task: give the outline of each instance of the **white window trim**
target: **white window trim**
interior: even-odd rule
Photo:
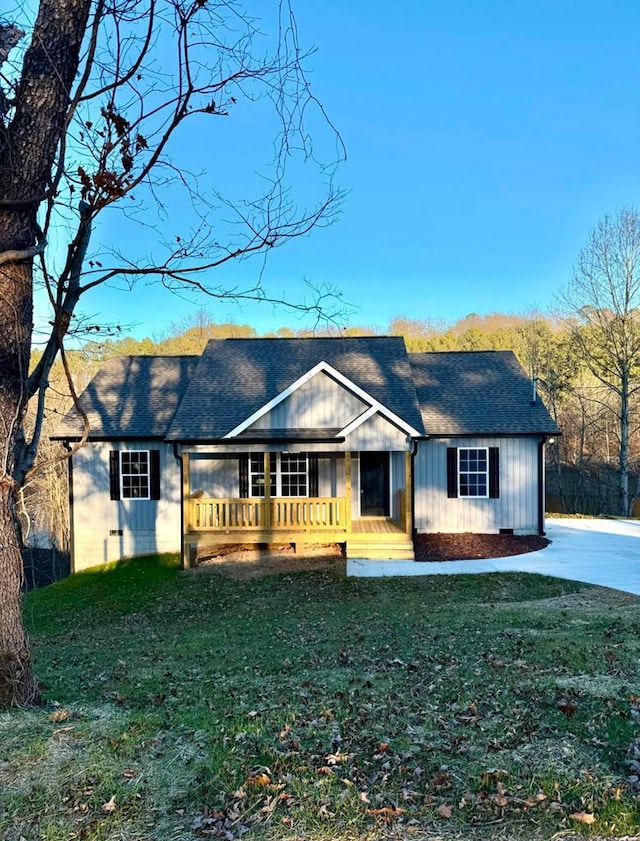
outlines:
[[[489,499],[489,447],[485,446],[468,446],[466,447],[459,447],[457,451],[457,469],[458,491],[458,497],[462,499]],[[485,475],[486,494],[463,494],[461,490],[461,469],[460,465],[461,459],[460,455],[463,450],[467,452],[471,450],[478,451],[484,451],[486,467],[485,471],[464,471],[465,475]]]
[[[276,495],[282,498],[282,478],[283,474],[282,467],[282,455],[291,456],[298,459],[304,459],[304,471],[299,470],[292,472],[288,472],[284,475],[291,476],[298,476],[304,474],[305,478],[306,493],[303,495],[299,495],[292,497],[288,494],[286,498],[298,498],[303,499],[309,497],[309,461],[307,453],[277,453],[276,478]]]
[[[138,450],[119,450],[119,468],[120,496],[121,500],[130,500],[134,501],[143,500],[151,500],[151,459],[150,450],[146,449]],[[124,479],[125,474],[123,468],[123,456],[134,454],[146,453],[147,459],[147,469],[146,473],[147,481],[147,496],[129,496],[125,494]],[[137,475],[144,475],[127,473],[126,476]]]
[[[270,452],[270,472],[275,474],[275,483],[276,487],[275,494],[271,497],[282,498],[282,471],[281,464],[283,455],[287,456],[291,455],[297,458],[304,458],[305,464],[306,488],[306,495],[293,497],[288,496],[283,498],[292,498],[301,499],[309,498],[309,458],[307,453],[292,453]],[[267,477],[264,470],[252,472],[251,456],[261,454],[252,452],[249,456],[248,473],[249,497],[255,499],[263,499],[265,495],[257,496],[253,494],[253,477],[263,475],[266,483]],[[288,473],[284,475],[299,475],[302,471],[297,471],[293,474]]]

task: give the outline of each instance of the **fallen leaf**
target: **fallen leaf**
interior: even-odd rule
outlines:
[[[246,781],[246,784],[258,787],[261,787],[269,785],[272,779],[265,773],[260,773],[260,774],[249,776]]]
[[[49,716],[49,721],[54,723],[58,723],[66,721],[72,718],[73,713],[71,711],[64,709],[53,711]]]
[[[69,733],[74,731],[74,726],[68,726],[66,727],[58,728],[53,731],[52,736],[59,739],[65,736]]]
[[[330,819],[330,818],[334,817],[334,813],[329,811],[326,805],[322,805],[318,811],[318,816],[326,820]]]
[[[103,812],[107,813],[111,813],[115,811],[116,807],[116,798],[114,794],[109,801],[105,802],[102,806]]]
[[[441,817],[449,819],[452,815],[452,807],[447,804],[442,804],[438,807],[437,812]]]
[[[597,819],[593,814],[582,811],[570,815],[570,818],[575,821],[586,824],[591,824],[595,823]]]

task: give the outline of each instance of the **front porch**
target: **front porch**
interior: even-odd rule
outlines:
[[[199,498],[188,500],[184,539],[184,553],[185,565],[189,564],[192,557],[203,549],[228,544],[289,543],[298,546],[322,543],[345,543],[348,556],[363,558],[413,559],[413,550],[410,521],[399,522],[389,517],[378,517],[350,519],[347,514],[346,498],[319,498],[315,499],[279,498],[267,501],[258,499],[213,499]],[[401,509],[407,511],[403,501]]]
[[[272,496],[270,482],[264,482],[264,497],[243,496],[213,497],[198,489],[192,491],[188,456],[183,463],[183,562],[186,567],[203,550],[231,544],[293,544],[297,547],[311,544],[328,543],[345,544],[347,556],[362,558],[413,559],[412,524],[410,497],[411,464],[407,453],[402,487],[394,489],[390,516],[363,516],[357,505],[359,491],[352,493],[352,461],[350,452],[344,455],[344,496]],[[265,475],[269,477],[269,456],[265,453]]]

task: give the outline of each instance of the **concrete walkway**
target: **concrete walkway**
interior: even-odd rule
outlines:
[[[640,595],[640,520],[568,519],[550,519],[546,521],[547,537],[553,542],[543,550],[522,555],[496,559],[441,562],[382,561],[347,559],[347,575],[359,577],[430,575],[494,572],[523,572],[543,574],[612,588]]]

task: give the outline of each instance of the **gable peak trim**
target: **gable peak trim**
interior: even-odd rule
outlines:
[[[228,440],[238,436],[259,419],[285,400],[307,382],[321,372],[326,374],[362,400],[375,412],[379,412],[413,437],[421,436],[421,433],[401,418],[391,411],[331,365],[324,360],[319,362],[272,399],[225,435],[224,439]]]

